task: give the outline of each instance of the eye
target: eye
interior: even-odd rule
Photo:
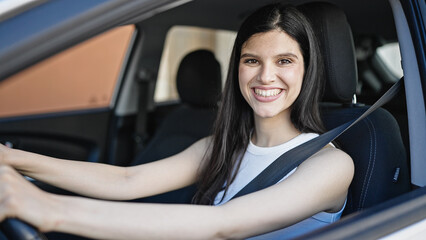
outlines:
[[[257,64],[258,62],[258,60],[254,59],[245,59],[242,61],[246,64]]]
[[[281,59],[277,62],[281,65],[283,65],[292,63],[293,62],[289,59]]]

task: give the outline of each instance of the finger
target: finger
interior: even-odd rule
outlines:
[[[14,177],[19,176],[19,175],[11,166],[7,165],[0,165],[0,181],[9,181],[13,180]]]
[[[16,217],[17,204],[13,196],[8,193],[8,191],[3,191],[3,193],[0,198],[0,222],[7,218],[12,218]]]
[[[3,222],[6,218],[6,210],[2,203],[0,201],[0,222]]]
[[[10,151],[12,145],[13,147],[13,144],[9,143],[9,147],[7,144],[4,145],[0,143],[0,165],[7,164],[6,159],[6,155],[8,151]]]

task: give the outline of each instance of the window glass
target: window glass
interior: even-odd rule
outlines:
[[[176,88],[175,80],[179,64],[182,58],[187,54],[195,50],[202,49],[207,49],[212,51],[220,63],[222,71],[222,79],[225,79],[232,48],[236,33],[231,31],[207,29],[203,28],[183,26],[174,26],[169,32],[167,36],[162,56],[156,87],[154,99],[157,102],[172,100],[175,100],[179,98]]]
[[[5,80],[0,83],[0,117],[17,116],[64,111],[79,110],[106,107],[110,105],[119,74],[134,30],[134,25],[116,28],[73,47],[41,62]]]
[[[403,73],[401,65],[401,59],[399,45],[398,43],[389,43],[377,48],[377,53],[378,55],[383,61],[387,67],[398,79],[402,77]]]

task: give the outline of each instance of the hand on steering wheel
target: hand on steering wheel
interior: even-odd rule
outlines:
[[[41,226],[43,221],[42,210],[43,209],[42,205],[46,205],[46,197],[42,194],[46,194],[25,179],[10,166],[0,165],[0,228],[4,234],[8,239],[19,240],[46,240],[45,236],[41,233],[37,229],[26,223],[17,219],[9,218],[10,217],[18,217],[24,219],[32,224]]]

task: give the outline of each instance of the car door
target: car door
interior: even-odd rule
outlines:
[[[122,70],[126,66],[128,53],[131,48],[135,32],[134,27],[131,25],[113,29],[92,39],[88,40],[49,58],[4,80],[0,84],[0,142],[12,147],[56,157],[96,162],[101,161],[109,161],[106,150],[109,143],[109,135],[114,123],[112,119],[115,99],[121,84]]]
[[[135,38],[137,34],[134,25],[115,27],[130,21],[134,18],[142,19],[146,15],[152,15],[165,9],[172,1],[148,1],[74,0],[39,1],[12,10],[0,17],[0,142],[11,147],[56,157],[96,162],[116,163],[110,149],[118,132],[119,121],[115,115],[115,111]]]

